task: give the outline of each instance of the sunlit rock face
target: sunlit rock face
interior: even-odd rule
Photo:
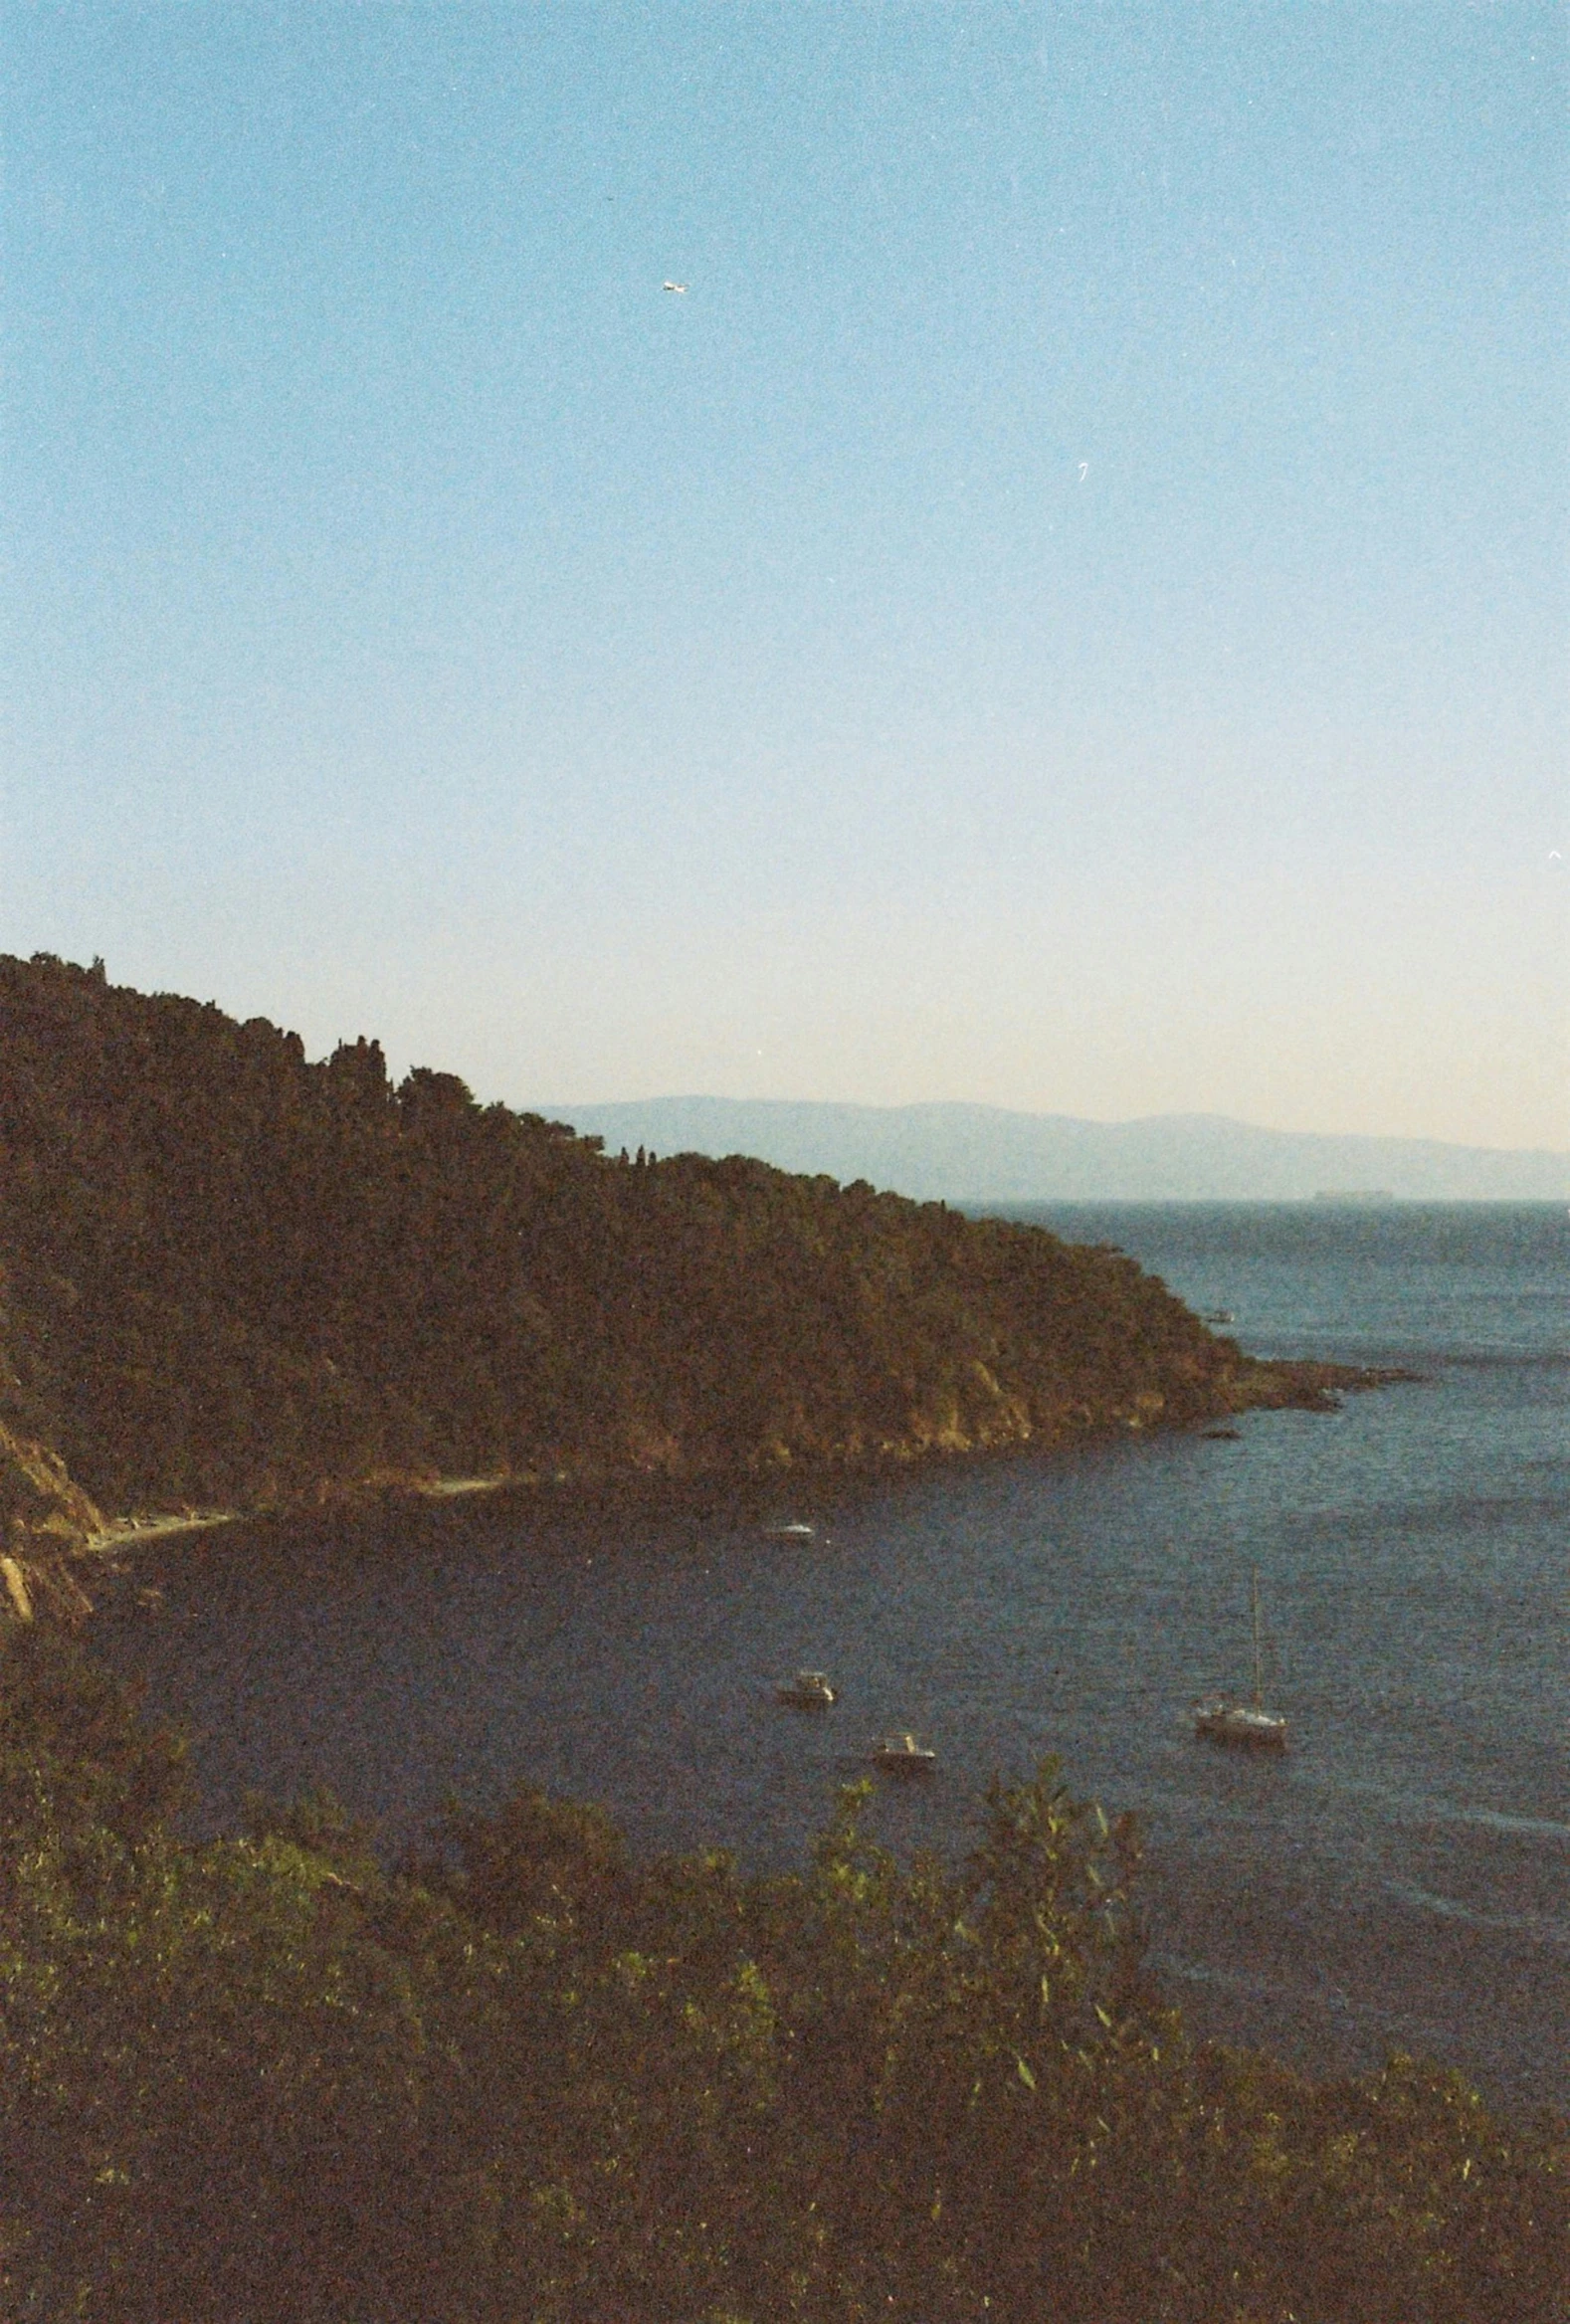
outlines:
[[[72,1479],[57,1454],[0,1425],[0,1625],[42,1617],[76,1623],[90,1611],[90,1603],[69,1562],[102,1529],[102,1518],[90,1496]]]

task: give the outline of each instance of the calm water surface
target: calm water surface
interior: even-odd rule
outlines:
[[[1078,1240],[1116,1242],[1202,1310],[1227,1308],[1249,1350],[1413,1365],[1425,1381],[1351,1399],[1342,1416],[1251,1415],[1234,1443],[1184,1437],[955,1468],[694,1512],[478,1506],[352,1545],[221,1534],[147,1558],[104,1598],[95,1628],[105,1651],[197,1730],[205,1821],[224,1824],[252,1785],[281,1795],[319,1780],[397,1837],[419,1830],[449,1790],[489,1802],[515,1776],[605,1801],[641,1849],[725,1842],[749,1864],[794,1862],[876,1732],[913,1726],[942,1756],[933,1784],[879,1797],[883,1837],[962,1847],[985,1780],[1057,1752],[1074,1787],[1143,1816],[1150,1839],[1146,1900],[1165,1982],[1198,2026],[1323,2066],[1372,2062],[1393,2044],[1435,2053],[1501,2096],[1570,2105],[1570,1222],[1558,1207],[1121,1206],[1024,1211]],[[1271,1699],[1291,1718],[1294,1750],[1278,1765],[1219,1752],[1194,1740],[1185,1707],[1206,1686],[1247,1679],[1249,1573],[1257,1567],[1267,1612]],[[780,1710],[770,1681],[801,1662],[828,1668],[844,1691],[826,1717]],[[764,1539],[762,1517],[809,1518],[819,1534],[806,1546]],[[150,1578],[168,1592],[157,1615],[133,1595]]]

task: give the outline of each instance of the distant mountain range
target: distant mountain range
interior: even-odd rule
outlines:
[[[1117,1123],[1034,1114],[959,1101],[892,1106],[667,1096],[638,1101],[560,1105],[542,1109],[605,1141],[608,1149],[751,1155],[793,1172],[827,1175],[920,1198],[981,1202],[1147,1200],[1570,1200],[1570,1153],[1472,1148],[1436,1141],[1273,1131],[1217,1115],[1160,1115]]]

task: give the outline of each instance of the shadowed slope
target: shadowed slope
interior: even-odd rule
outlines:
[[[457,1077],[419,1067],[394,1089],[377,1044],[360,1040],[311,1065],[296,1036],[181,998],[143,996],[43,956],[0,962],[0,1263],[5,1269],[0,1416],[56,1448],[99,1501],[263,1500],[336,1481],[483,1469],[531,1476],[767,1469],[794,1460],[841,1463],[1060,1440],[1091,1430],[1167,1425],[1300,1394],[1301,1383],[1242,1357],[1125,1258],[1018,1227],[742,1160],[611,1158],[560,1124],[476,1101]]]

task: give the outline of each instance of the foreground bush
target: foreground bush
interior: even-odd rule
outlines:
[[[1048,1765],[1028,1784],[993,1787],[968,1863],[896,1862],[864,1833],[862,1788],[846,1791],[804,1873],[750,1882],[720,1853],[634,1865],[603,1815],[520,1789],[493,1819],[453,1813],[430,1859],[389,1872],[328,1798],[255,1810],[244,1834],[201,1846],[178,1838],[179,1745],[143,1729],[105,1679],[47,1632],[17,1633],[0,1659],[0,2315],[141,2324],[845,2324],[879,2318],[1083,2324],[1539,2324],[1570,2315],[1570,2146],[1563,2126],[1505,2127],[1456,2077],[1400,2057],[1364,2080],[1315,2085],[1268,2058],[1193,2044],[1144,1977],[1130,1892],[1136,1837],[1067,1795]]]

